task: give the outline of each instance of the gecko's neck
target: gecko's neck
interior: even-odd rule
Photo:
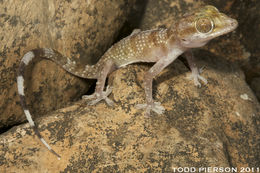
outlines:
[[[184,47],[180,44],[180,41],[178,37],[177,36],[177,30],[175,26],[171,26],[171,27],[167,29],[167,33],[168,39],[167,43],[169,48],[171,49],[175,49],[175,50],[177,49],[183,52],[187,51],[190,48]]]

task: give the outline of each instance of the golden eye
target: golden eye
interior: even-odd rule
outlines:
[[[198,32],[202,33],[206,34],[204,33],[209,33],[213,30],[214,26],[214,24],[212,20],[210,18],[206,17],[205,18],[201,18],[197,19],[195,23],[195,27]]]

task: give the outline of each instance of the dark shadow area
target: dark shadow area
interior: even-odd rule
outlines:
[[[133,8],[129,14],[126,21],[121,29],[118,33],[118,35],[115,40],[115,43],[119,41],[127,36],[131,34],[134,29],[138,29],[143,18],[143,17],[147,4],[149,0],[143,0],[141,1],[137,1]]]
[[[143,0],[141,1],[137,1],[134,6],[133,8],[127,17],[127,18],[121,29],[120,29],[116,38],[113,44],[130,35],[134,29],[138,29],[141,22],[143,18],[144,13],[147,6],[147,4],[149,0]],[[96,84],[96,79],[95,82],[91,85],[90,89],[86,92],[86,95],[89,95],[94,93]],[[105,88],[107,85],[107,81],[106,79],[106,83]]]

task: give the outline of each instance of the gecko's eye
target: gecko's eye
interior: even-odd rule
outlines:
[[[210,18],[206,17],[205,18],[201,18],[197,19],[195,23],[195,27],[197,31],[204,34],[209,33],[213,30],[214,26],[214,23]]]

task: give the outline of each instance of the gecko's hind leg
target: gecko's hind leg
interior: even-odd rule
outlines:
[[[110,99],[107,97],[111,94],[112,90],[112,87],[108,86],[107,86],[106,90],[101,92],[103,93],[101,94],[95,92],[94,94],[90,95],[84,95],[83,94],[82,99],[88,100],[92,100],[88,102],[88,105],[94,105],[100,101],[103,100],[107,101],[106,102],[109,106],[113,106],[114,102]]]
[[[109,61],[104,61],[102,65],[103,68],[102,69],[99,73],[97,79],[97,81],[95,91],[96,92],[91,95],[86,95],[82,96],[82,99],[90,100],[88,103],[88,105],[94,105],[104,99],[109,106],[113,106],[114,102],[110,99],[108,97],[112,91],[112,87],[108,86],[107,87],[105,91],[104,92],[104,87],[107,75],[116,69],[113,62]]]

